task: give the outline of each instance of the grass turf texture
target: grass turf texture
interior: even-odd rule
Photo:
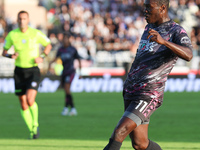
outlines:
[[[78,116],[71,117],[69,116],[61,116],[60,114],[63,108],[64,100],[64,94],[62,90],[60,90],[55,93],[38,93],[36,100],[39,107],[40,139],[34,140],[27,140],[29,135],[28,130],[20,115],[19,109],[20,107],[17,97],[13,94],[8,94],[0,93],[0,150],[47,150],[102,150],[107,143],[110,136],[115,126],[123,113],[123,103],[121,93],[74,93],[73,95],[78,112]],[[164,98],[164,104],[152,115],[149,130],[149,138],[152,140],[157,142],[165,150],[200,150],[200,120],[199,116],[200,112],[199,105],[200,107],[199,93],[170,93],[166,92]],[[130,138],[126,138],[121,149],[131,150]]]

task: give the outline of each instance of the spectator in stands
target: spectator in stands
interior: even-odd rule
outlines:
[[[144,18],[141,14],[142,14],[142,8],[144,0],[126,0],[120,1],[112,0],[108,1],[104,0],[62,0],[48,1],[40,0],[39,4],[47,9],[48,35],[51,35],[52,32],[57,36],[58,33],[70,32],[72,34],[76,36],[86,37],[88,41],[94,38],[96,46],[96,51],[100,50],[104,45],[109,45],[109,43],[113,43],[115,38],[120,38],[120,43],[121,47],[124,47],[123,39],[127,37],[126,42],[131,43],[131,47],[137,47],[138,40],[141,36],[143,32],[143,29],[146,24]],[[170,18],[179,23],[185,28],[188,33],[191,33],[193,26],[197,27],[200,22],[200,11],[198,5],[200,8],[200,0],[170,0],[170,5],[169,14]],[[6,18],[7,30],[11,31],[10,30],[16,27],[12,20]],[[198,37],[196,33],[197,43],[199,42]],[[96,57],[96,53],[93,54],[92,57]],[[106,41],[110,42],[107,44]]]

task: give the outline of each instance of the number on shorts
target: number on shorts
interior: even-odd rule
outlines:
[[[142,112],[147,105],[148,103],[146,101],[140,100],[140,102],[136,107],[135,109],[138,109],[141,105],[142,107],[140,108],[139,112]],[[142,105],[143,105],[144,106],[142,106]]]

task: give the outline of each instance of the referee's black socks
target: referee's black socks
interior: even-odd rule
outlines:
[[[149,144],[146,150],[162,150],[160,146],[156,143],[150,140],[149,139]]]
[[[120,150],[120,148],[122,144],[123,143],[121,143],[110,138],[109,142],[103,150]]]

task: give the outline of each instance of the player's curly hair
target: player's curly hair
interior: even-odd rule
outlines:
[[[164,5],[168,7],[166,8],[169,8],[169,0],[156,0],[158,5],[160,6],[164,4]]]

